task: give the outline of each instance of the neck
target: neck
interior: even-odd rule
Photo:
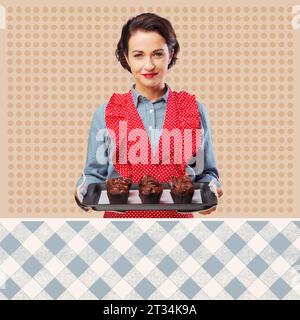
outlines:
[[[164,95],[166,91],[166,88],[165,83],[163,83],[158,87],[140,87],[138,83],[136,83],[135,88],[139,93],[150,100],[154,100]]]

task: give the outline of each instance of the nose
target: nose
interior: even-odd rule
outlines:
[[[151,58],[148,58],[145,64],[145,69],[147,70],[151,70],[155,68],[155,67],[154,63],[153,63]]]

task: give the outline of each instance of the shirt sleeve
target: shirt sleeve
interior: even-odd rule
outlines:
[[[76,184],[77,190],[77,195],[81,201],[85,194],[86,194],[88,185],[92,183],[100,183],[105,181],[108,174],[108,137],[107,130],[105,122],[105,109],[108,102],[106,101],[95,111],[92,120],[91,126],[89,132],[87,154],[85,165],[83,172]]]
[[[193,176],[193,180],[199,182],[210,182],[214,179],[217,187],[221,187],[219,180],[219,174],[217,168],[216,160],[212,140],[210,122],[208,113],[206,108],[204,104],[198,101],[197,102],[199,111],[201,119],[201,125],[202,133],[201,146],[198,151],[196,157],[196,161],[189,163],[188,168],[188,174]]]

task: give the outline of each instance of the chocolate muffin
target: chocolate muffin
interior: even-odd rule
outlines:
[[[127,204],[129,195],[129,190],[131,186],[132,182],[130,179],[121,177],[117,177],[119,178],[111,178],[107,180],[106,179],[106,184],[107,194],[111,205],[112,204]]]
[[[143,204],[155,204],[159,203],[163,191],[163,187],[162,185],[158,180],[153,177],[149,175],[146,175],[140,179],[139,186],[139,196]]]
[[[194,193],[194,187],[191,178],[188,176],[184,176],[182,177],[173,177],[170,183],[171,190],[170,192],[174,203],[180,204],[184,204],[191,203]]]

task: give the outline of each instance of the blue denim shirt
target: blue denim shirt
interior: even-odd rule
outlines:
[[[81,175],[75,187],[79,188],[79,193],[83,196],[86,194],[87,186],[92,183],[97,183],[104,182],[107,178],[120,176],[116,170],[111,160],[109,150],[100,147],[104,143],[108,147],[113,144],[107,132],[105,120],[105,111],[108,101],[105,101],[94,113],[91,126],[89,133],[87,155],[85,166],[83,171],[85,178]],[[135,88],[135,84],[133,84],[131,90],[134,103],[141,118],[150,140],[153,153],[155,151],[159,141],[159,135],[154,135],[150,133],[155,130],[151,129],[162,129],[164,121],[167,101],[169,92],[169,88],[167,84],[165,85],[166,91],[164,95],[152,102],[147,98],[141,95]],[[191,177],[193,181],[205,182],[209,182],[214,179],[217,186],[220,186],[218,172],[212,143],[210,126],[208,113],[203,103],[197,102],[201,118],[202,140],[201,148],[197,152],[202,152],[203,158],[203,170],[197,174],[193,168],[193,164],[189,163],[186,167],[186,173]],[[99,130],[106,132],[104,139],[96,138]]]

